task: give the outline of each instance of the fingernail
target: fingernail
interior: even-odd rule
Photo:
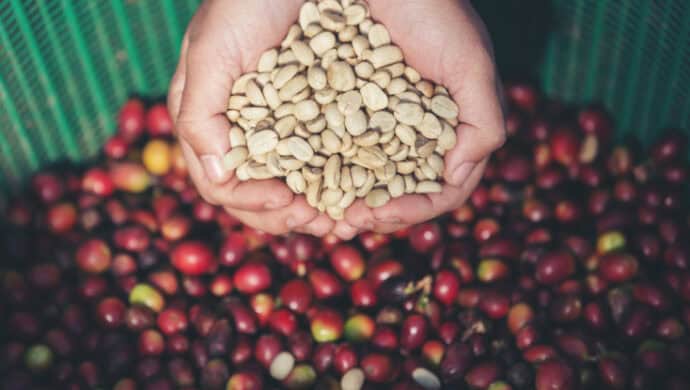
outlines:
[[[471,162],[467,162],[462,164],[457,168],[455,170],[452,174],[451,179],[452,185],[458,186],[464,183],[464,182],[468,177],[476,165],[476,164]]]
[[[203,168],[208,179],[214,183],[222,182],[225,175],[224,169],[221,160],[218,156],[214,155],[204,155],[200,157]]]
[[[291,230],[298,226],[297,220],[293,217],[289,217],[286,221],[286,226]]]
[[[266,208],[264,209],[273,210],[281,207],[273,201],[267,201],[264,206]]]

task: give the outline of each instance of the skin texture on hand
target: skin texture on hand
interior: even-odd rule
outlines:
[[[406,63],[417,70],[423,77],[447,88],[459,107],[458,144],[445,157],[446,170],[444,174],[445,183],[441,194],[421,195],[408,195],[393,200],[384,206],[373,210],[366,207],[363,201],[357,201],[346,213],[346,219],[349,224],[362,230],[371,230],[386,233],[428,220],[458,207],[465,202],[480,180],[490,155],[505,142],[505,129],[500,97],[500,83],[496,74],[490,39],[481,20],[467,0],[369,0],[372,18],[388,28],[393,42],[403,50]]]
[[[281,234],[304,226],[317,218],[317,211],[309,206],[303,196],[295,196],[280,179],[242,182],[223,169],[222,158],[230,149],[228,134],[230,126],[225,114],[233,82],[242,74],[254,70],[262,52],[279,44],[292,23],[297,19],[302,0],[207,0],[200,7],[190,23],[182,45],[180,60],[169,89],[168,104],[192,179],[201,195],[209,203],[220,206],[247,225],[274,234]],[[330,230],[335,223],[328,221],[330,225],[323,228]]]
[[[262,52],[280,43],[291,24],[296,21],[303,0],[205,0],[190,23],[183,42],[179,64],[169,89],[168,104],[192,179],[203,198],[210,203],[223,206],[227,211],[246,224],[273,234],[281,234],[293,230],[319,235],[332,231],[342,239],[349,239],[362,230],[389,232],[433,218],[462,204],[480,180],[489,155],[504,142],[505,135],[496,77],[489,38],[481,21],[467,0],[369,0],[372,17],[388,27],[394,43],[402,48],[407,63],[417,69],[424,77],[448,88],[460,108],[457,147],[446,155],[445,185],[441,194],[403,196],[376,210],[368,209],[361,200],[346,211],[346,220],[337,223],[309,206],[303,196],[294,196],[281,180],[240,182],[222,167],[222,157],[230,148],[228,137],[229,125],[225,112],[233,81],[243,74],[254,70]]]

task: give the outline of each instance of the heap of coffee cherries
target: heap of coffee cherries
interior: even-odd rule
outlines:
[[[670,131],[648,150],[612,144],[612,122],[602,109],[570,107],[544,97],[530,84],[507,85],[509,142],[490,161],[485,178],[465,205],[435,220],[387,235],[366,232],[350,242],[294,234],[286,237],[272,237],[243,225],[221,210],[202,201],[190,181],[179,149],[171,137],[171,121],[164,106],[131,99],[121,109],[118,133],[107,141],[100,156],[84,165],[58,164],[36,174],[3,212],[0,236],[0,373],[3,389],[188,389],[486,389],[495,390],[652,389],[687,390],[690,386],[690,269],[687,137]]]
[[[345,210],[358,198],[363,198],[369,207],[375,208],[405,194],[424,194],[440,192],[444,166],[443,155],[455,146],[459,110],[446,89],[422,79],[416,70],[405,65],[402,50],[392,43],[386,27],[371,20],[366,2],[322,0],[304,2],[297,23],[292,26],[280,46],[262,53],[255,72],[244,74],[235,81],[229,101],[227,115],[233,126],[229,134],[231,149],[224,159],[225,169],[234,170],[239,180],[283,178],[293,193],[304,194],[309,204],[337,220],[342,219]]]

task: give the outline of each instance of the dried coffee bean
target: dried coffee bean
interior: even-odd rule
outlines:
[[[362,4],[356,3],[344,9],[343,13],[346,19],[346,24],[352,26],[358,25],[365,20],[368,15],[368,11],[366,7]]]
[[[334,220],[339,221],[344,219],[344,209],[339,206],[328,206],[330,207],[326,207],[326,212],[330,218]]]
[[[442,132],[438,139],[438,144],[442,149],[446,151],[454,148],[457,142],[457,136],[454,128],[448,124],[444,122]]]
[[[248,156],[248,150],[244,147],[239,146],[231,149],[224,157],[224,168],[227,170],[234,170],[246,161]]]
[[[306,76],[298,75],[288,81],[283,87],[279,89],[279,98],[284,102],[289,101],[298,94],[308,87]],[[274,83],[278,88],[278,85],[275,81]]]
[[[370,48],[370,44],[367,38],[361,35],[357,35],[359,36],[354,37],[352,43],[353,48],[355,52],[355,53],[359,59],[362,59],[364,52]]]
[[[307,141],[302,138],[294,136],[287,139],[287,146],[289,151],[292,156],[301,161],[307,162],[311,160],[314,156],[314,152],[312,148]]]
[[[454,101],[447,96],[443,95],[437,95],[432,98],[431,105],[431,110],[438,116],[442,118],[449,119],[454,119],[458,117],[459,111],[457,106]]]
[[[435,115],[429,112],[425,113],[422,121],[418,128],[424,137],[431,139],[437,139],[440,135],[442,131],[441,123]]]
[[[373,111],[379,111],[385,109],[388,105],[388,97],[382,89],[377,85],[373,83],[369,82],[363,86],[360,90],[361,97],[363,102],[367,108]]]
[[[231,92],[233,95],[244,94],[246,91],[246,85],[249,80],[256,78],[258,74],[255,72],[251,72],[245,74],[241,76],[236,80],[234,81]]]
[[[366,115],[363,110],[358,110],[352,114],[345,116],[345,126],[347,130],[352,136],[356,136],[360,135],[366,131],[367,127],[367,119]]]
[[[271,130],[263,130],[253,134],[247,141],[248,150],[250,155],[253,156],[269,152],[275,149],[278,143],[278,136],[276,132]]]
[[[333,155],[329,157],[324,167],[324,186],[329,189],[336,189],[340,187],[341,173],[341,158],[337,155]]]
[[[361,187],[357,189],[356,194],[357,197],[362,198],[369,194],[373,188],[376,180],[373,172],[367,169],[366,174],[366,179]]]
[[[322,31],[322,32],[313,37],[309,42],[309,46],[313,52],[317,56],[321,56],[331,49],[336,46],[336,37],[332,32],[328,31]]]
[[[250,103],[249,99],[246,96],[242,95],[233,95],[229,98],[228,105],[228,110],[236,110],[238,111],[244,107],[249,105]]]
[[[403,161],[397,162],[396,167],[397,172],[398,172],[403,175],[408,175],[413,173],[417,166],[416,162],[408,160]]]
[[[317,207],[320,201],[321,179],[319,179],[308,183],[305,195],[306,195],[306,199],[308,204],[313,207]]]
[[[326,88],[315,92],[314,96],[314,100],[318,103],[322,105],[327,105],[332,102],[336,99],[337,93],[334,89]]]
[[[282,103],[274,112],[274,116],[276,119],[280,119],[287,116],[292,115],[293,115],[294,108],[294,104],[290,103]]]
[[[405,160],[408,158],[410,147],[405,145],[401,145],[401,146],[396,153],[390,156],[390,160],[394,161],[395,162],[400,162]]]
[[[301,171],[302,175],[307,182],[309,183],[317,181],[321,181],[323,176],[323,170],[319,168],[311,167],[303,167]]]
[[[359,62],[355,67],[355,72],[357,76],[363,79],[369,79],[374,73],[374,69],[370,62],[364,61],[363,62]]]
[[[387,45],[391,43],[391,39],[387,29],[381,24],[375,24],[371,26],[368,32],[368,38],[370,43],[372,47],[376,48],[378,47]]]
[[[364,184],[367,178],[367,175],[366,170],[362,167],[358,166],[354,166],[350,168],[353,185],[356,188],[361,188]]]
[[[320,22],[320,12],[317,7],[313,2],[307,2],[303,4],[300,10],[298,22],[303,31],[311,24]]]
[[[321,68],[319,64],[315,64],[308,68],[307,75],[308,84],[312,89],[317,90],[321,90],[327,87],[327,82],[326,71],[322,68]]]
[[[323,55],[321,58],[321,64],[322,68],[327,69],[335,62],[339,60],[337,49],[334,48],[329,50],[325,53]],[[350,63],[346,61],[347,63],[351,65]]]
[[[272,110],[276,110],[280,106],[282,102],[279,97],[278,90],[270,82],[263,86],[262,92],[267,104]]]
[[[280,157],[278,162],[279,162],[280,167],[286,171],[293,171],[300,170],[305,164],[305,162],[296,159],[283,157]]]
[[[312,92],[310,87],[306,86],[303,90],[299,92],[290,99],[290,102],[296,104],[306,99],[310,96],[311,96]]]
[[[347,62],[341,61],[337,61],[329,65],[327,72],[327,78],[329,86],[336,91],[343,91],[341,92],[349,91],[355,88],[355,82],[356,80],[354,72],[351,66]]]
[[[366,195],[365,199],[365,203],[368,207],[373,208],[377,208],[383,206],[389,202],[391,198],[389,193],[383,189],[374,189]]]
[[[408,87],[408,83],[406,82],[404,78],[399,77],[397,78],[392,79],[386,88],[386,92],[390,95],[397,95],[406,91]]]
[[[391,74],[386,70],[380,70],[376,72],[369,78],[369,79],[381,88],[386,89],[390,83],[392,79]]]
[[[325,188],[321,195],[321,200],[327,207],[331,206],[335,206],[339,203],[343,196],[343,191],[339,188],[335,189]]]
[[[303,100],[295,105],[294,110],[294,115],[298,121],[306,122],[315,119],[320,113],[318,104],[312,100]],[[439,131],[440,134],[440,128]]]
[[[280,157],[277,152],[273,151],[275,152],[268,153],[266,159],[266,166],[269,172],[275,177],[282,177],[286,175],[285,170],[280,166],[279,159]]]
[[[250,162],[246,162],[242,164],[235,170],[235,177],[236,177],[241,181],[246,181],[251,179],[251,178],[248,171],[249,163]]]
[[[377,180],[381,183],[386,184],[395,177],[396,171],[396,167],[394,163],[389,161],[383,167],[377,168],[374,171]]]
[[[388,183],[387,188],[389,193],[391,197],[396,198],[402,196],[405,192],[405,181],[401,175],[395,175]]]
[[[397,122],[393,114],[387,111],[376,111],[370,118],[369,123],[369,127],[373,129],[377,129],[384,133],[391,132],[395,129]]]
[[[275,68],[277,64],[278,52],[275,48],[267,51],[263,53],[259,59],[258,65],[257,67],[257,71],[262,73],[265,72],[271,72]]]
[[[319,155],[314,155],[314,156],[308,163],[311,167],[320,168],[324,167],[327,161],[327,158],[323,156]]]
[[[346,17],[340,12],[332,9],[328,9],[321,12],[321,16],[320,21],[322,26],[326,29],[331,31],[338,32],[344,29],[346,25]]]
[[[403,177],[403,178],[405,182],[405,192],[406,194],[410,194],[415,193],[417,184],[415,179],[411,175],[407,175]]]
[[[338,0],[320,0],[318,3],[317,8],[318,6],[319,11],[323,12],[323,11],[328,9],[343,13],[343,7]]]
[[[353,138],[353,142],[357,145],[361,147],[367,147],[376,145],[379,141],[380,136],[378,131],[370,130],[362,134]]]
[[[424,117],[424,112],[422,108],[419,104],[411,102],[401,102],[396,106],[394,114],[396,119],[400,122],[406,125],[414,127],[420,125]]]
[[[297,125],[297,120],[294,116],[290,115],[282,118],[275,123],[274,127],[276,131],[281,139],[285,138],[291,135]]]
[[[338,205],[339,208],[345,209],[349,207],[354,201],[356,198],[356,192],[354,188],[349,189],[351,190],[344,191],[343,197],[341,199]]]
[[[231,148],[233,148],[246,145],[246,140],[244,131],[240,128],[234,125],[229,132],[229,139]]]
[[[266,106],[267,104],[262,92],[258,84],[254,80],[250,80],[247,84],[246,90],[246,95],[252,105],[257,106]]]
[[[289,188],[296,194],[303,194],[306,189],[306,182],[304,178],[300,172],[290,172],[286,178],[286,182]]]
[[[265,118],[269,115],[269,110],[264,107],[245,107],[240,110],[240,115],[244,118],[251,121],[257,121],[261,120]]]
[[[368,147],[364,148],[360,148],[357,154],[357,156],[364,165],[366,167],[372,169],[382,167],[386,164],[387,156],[380,148],[376,147]]]
[[[322,147],[321,136],[317,135],[311,135],[307,140],[312,149],[316,151],[321,149]]]
[[[258,180],[264,180],[269,179],[274,177],[272,173],[269,170],[266,165],[257,163],[250,163],[247,169],[247,171],[251,179]]]
[[[346,26],[344,29],[339,32],[338,33],[338,40],[341,42],[351,42],[353,39],[358,33],[358,31],[356,27],[352,26]]]
[[[436,141],[430,140],[423,137],[417,137],[415,144],[415,148],[416,154],[420,157],[427,157],[431,155],[434,151],[436,147]]]
[[[352,115],[359,111],[362,105],[363,101],[362,96],[359,92],[355,91],[352,91],[339,95],[336,100],[337,102],[337,107],[339,111],[342,115],[347,116]]]
[[[374,68],[378,69],[389,65],[397,63],[403,60],[403,56],[402,52],[399,47],[392,45],[387,45],[374,49],[371,55],[370,61],[374,67]]]
[[[340,138],[331,130],[326,129],[321,136],[323,145],[328,152],[332,153],[338,153],[342,145]]]
[[[298,65],[294,64],[288,64],[279,69],[274,78],[272,78],[272,82],[276,89],[280,90],[286,84],[296,76],[299,71]]]

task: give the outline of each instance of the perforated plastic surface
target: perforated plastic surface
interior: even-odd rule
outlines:
[[[94,154],[107,136],[114,131],[116,110],[131,92],[153,95],[163,95],[175,65],[184,28],[198,4],[199,0],[2,0],[0,4],[0,189],[12,186],[45,163],[63,158],[80,159]],[[690,127],[690,0],[552,0],[553,19],[540,66],[536,70],[547,92],[574,101],[600,100],[613,111],[618,120],[620,134],[638,134],[644,142],[650,139],[651,131],[667,125]],[[525,2],[504,0],[503,6],[495,7],[488,12],[504,13],[508,5],[521,6]],[[500,31],[504,26],[491,24],[492,31]]]

